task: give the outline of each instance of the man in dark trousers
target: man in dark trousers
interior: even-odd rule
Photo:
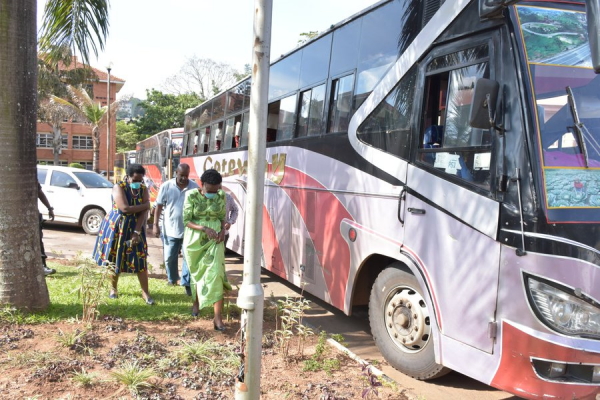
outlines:
[[[42,239],[43,235],[43,222],[42,215],[43,214],[39,213],[40,243],[41,254],[45,277],[46,276],[56,273],[56,269],[48,268],[46,262],[47,255],[46,255]],[[50,220],[53,221],[54,217],[53,206],[52,208],[50,204],[42,189],[41,185],[38,181],[38,197],[41,202],[47,207]]]

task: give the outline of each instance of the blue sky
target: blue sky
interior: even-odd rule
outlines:
[[[179,70],[186,58],[193,55],[231,64],[235,68],[242,70],[244,64],[251,63],[253,14],[254,0],[111,0],[109,35],[105,51],[91,64],[98,68],[104,68],[112,61],[112,73],[127,81],[118,96],[133,95],[139,98],[145,98],[145,90],[152,88],[160,89],[162,82]],[[274,0],[271,51],[271,61],[296,47],[300,32],[322,31],[334,24],[377,2],[379,0]],[[38,27],[41,20],[45,0],[38,0]]]

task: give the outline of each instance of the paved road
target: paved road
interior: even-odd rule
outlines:
[[[363,359],[381,361],[383,372],[398,383],[400,387],[406,388],[410,397],[428,400],[486,400],[519,399],[511,394],[496,390],[484,384],[454,372],[440,379],[430,382],[422,382],[403,375],[385,364],[372,339],[368,322],[366,309],[358,310],[352,317],[348,317],[319,300],[309,295],[307,298],[312,301],[311,308],[306,319],[308,323],[332,333],[342,333],[349,349]],[[80,252],[85,256],[90,256],[95,242],[95,237],[85,235],[80,228],[65,227],[53,225],[45,227],[44,236],[44,244],[50,259],[70,259]],[[272,293],[275,298],[282,298],[286,295],[298,296],[300,292],[296,288],[274,275],[264,272],[261,279],[264,287],[265,297],[270,297]],[[160,241],[154,238],[148,238],[149,260],[155,274],[160,272],[162,253]],[[227,272],[232,282],[241,282],[243,259],[234,255],[227,255]]]

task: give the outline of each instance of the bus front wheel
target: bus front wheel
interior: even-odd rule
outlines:
[[[369,319],[374,340],[380,351],[388,362],[394,367],[405,374],[417,379],[424,380],[433,379],[447,374],[450,370],[435,362],[433,339],[431,330],[432,318],[417,280],[414,276],[400,269],[398,265],[393,264],[378,275],[372,289],[369,304]]]

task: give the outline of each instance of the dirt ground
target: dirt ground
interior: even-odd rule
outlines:
[[[148,322],[126,321],[106,316],[88,330],[83,330],[81,324],[68,322],[34,325],[0,325],[0,399],[11,399],[233,399],[239,370],[238,363],[241,343],[237,322],[228,322],[225,333],[214,331],[211,320],[197,320],[190,322]],[[292,340],[287,361],[282,355],[273,334],[275,322],[266,322],[264,330],[261,383],[261,399],[359,399],[364,398],[407,399],[400,389],[382,384],[355,362],[327,345],[320,345],[318,336],[308,336],[302,356],[298,353],[298,341]],[[147,374],[144,378],[137,378],[124,372],[127,367]],[[306,365],[311,365],[314,371],[303,371]],[[123,381],[127,379],[131,382],[129,387]],[[130,390],[134,385],[139,390]],[[116,377],[121,372],[121,380]]]

